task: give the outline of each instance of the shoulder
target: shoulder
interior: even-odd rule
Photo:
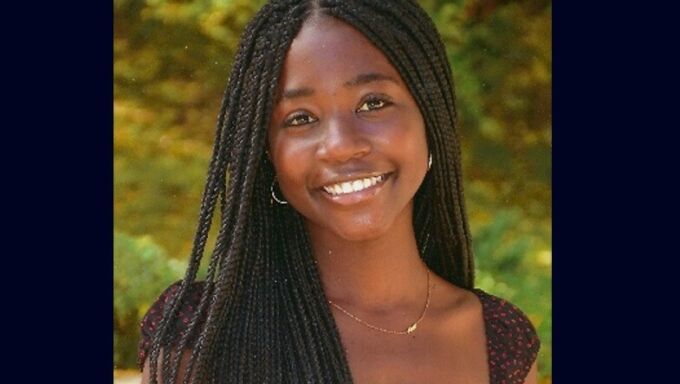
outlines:
[[[154,337],[157,328],[160,323],[164,313],[175,298],[181,286],[182,281],[179,280],[166,288],[157,298],[147,311],[140,324],[141,329],[138,350],[138,366],[141,368],[144,363]],[[179,310],[177,320],[174,325],[175,329],[174,333],[178,335],[183,335],[197,308],[203,292],[205,288],[205,282],[198,281],[191,284],[187,295]]]
[[[488,293],[476,288],[471,291],[478,296],[482,306],[487,342],[488,356],[492,379],[494,375],[499,378],[510,379],[509,383],[523,383],[526,376],[536,359],[540,346],[540,341],[533,325],[527,316],[515,305],[506,300]]]

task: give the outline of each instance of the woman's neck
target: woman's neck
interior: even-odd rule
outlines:
[[[402,216],[384,235],[374,239],[358,242],[348,241],[339,237],[330,231],[312,225],[308,226],[312,246],[326,296],[335,302],[350,304],[354,307],[361,307],[378,311],[404,305],[421,305],[427,291],[427,268],[420,257],[411,218]]]

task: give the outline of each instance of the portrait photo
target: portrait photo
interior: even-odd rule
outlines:
[[[114,383],[490,383],[552,383],[552,1],[545,0],[114,0],[114,336]]]

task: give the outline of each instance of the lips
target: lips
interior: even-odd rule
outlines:
[[[355,204],[369,199],[377,194],[381,190],[392,174],[391,172],[382,174],[361,176],[327,184],[319,188],[324,196],[333,202],[345,205]]]
[[[388,174],[382,174],[382,175],[359,178],[342,182],[327,185],[322,187],[324,191],[334,196],[344,195],[350,193],[358,192],[376,185],[383,182],[386,178]]]

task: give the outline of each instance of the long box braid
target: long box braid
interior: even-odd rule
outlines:
[[[215,142],[200,210],[199,220],[187,271],[178,292],[166,306],[149,354],[151,383],[177,381],[182,351],[191,351],[182,383],[351,383],[352,379],[336,325],[326,301],[302,217],[290,206],[271,206],[269,188],[275,176],[273,166],[265,154],[267,132],[283,61],[292,41],[306,19],[317,13],[333,16],[355,27],[377,46],[400,73],[417,103],[425,122],[427,139],[434,162],[415,198],[414,227],[422,258],[433,271],[454,284],[469,289],[474,286],[473,261],[463,195],[460,151],[451,69],[441,38],[426,12],[413,0],[273,0],[264,6],[249,23],[242,36],[218,116]],[[209,261],[205,284],[200,301],[182,337],[177,337],[172,331],[203,257],[212,219],[218,200],[220,204],[220,228]],[[199,336],[192,346],[188,342],[195,333]]]

